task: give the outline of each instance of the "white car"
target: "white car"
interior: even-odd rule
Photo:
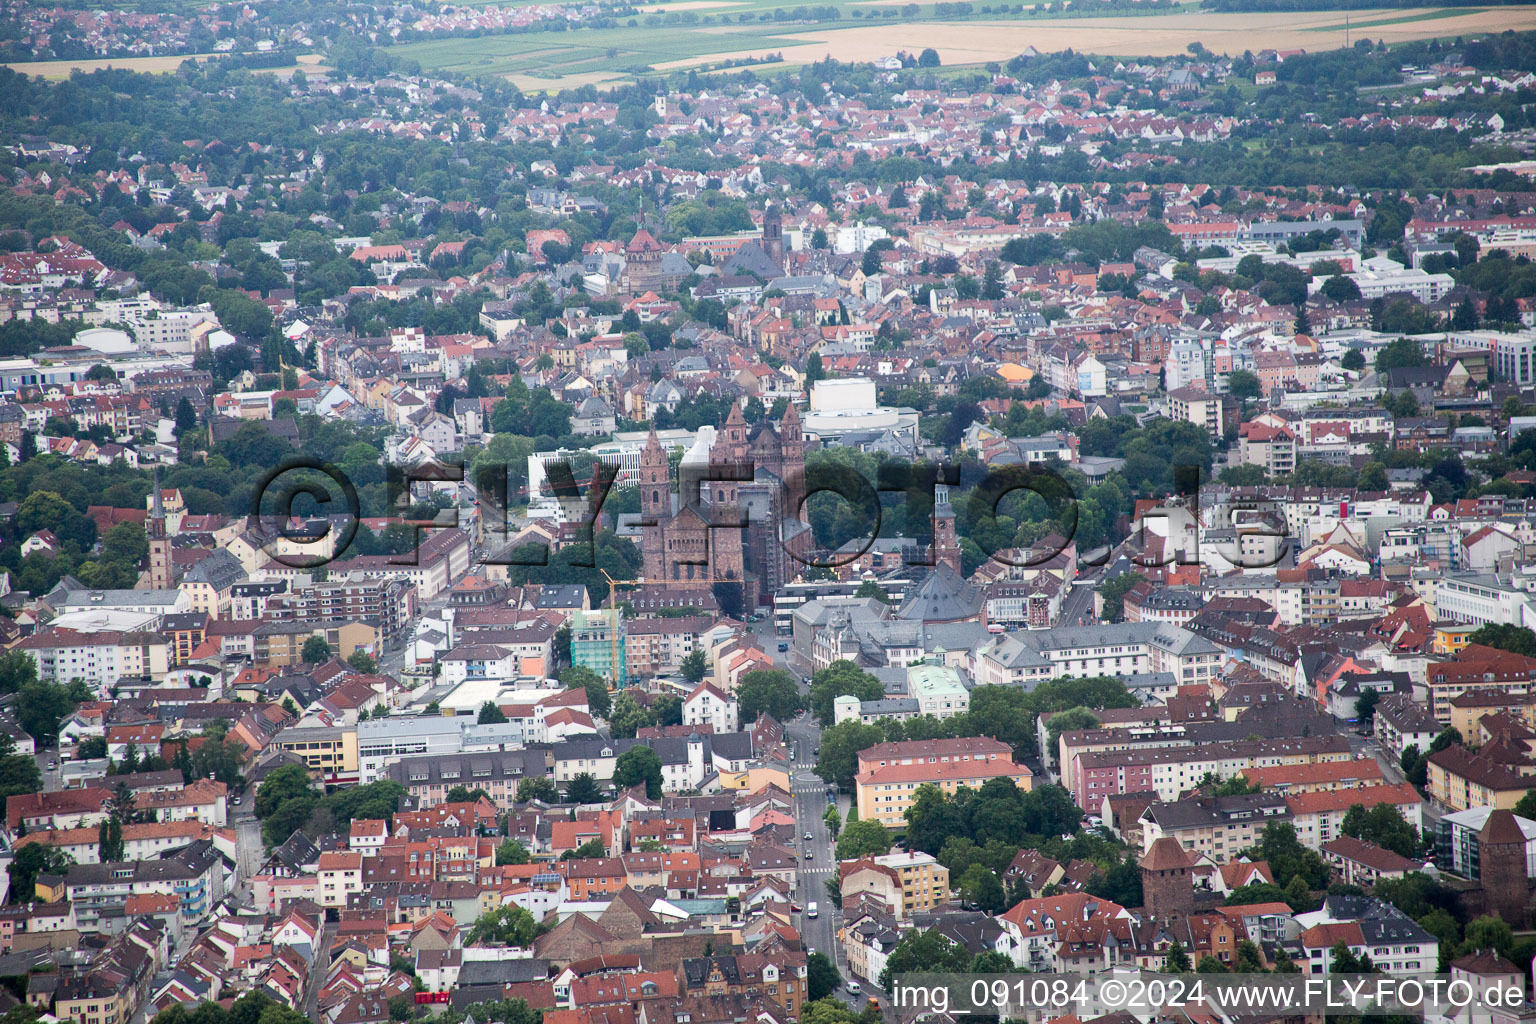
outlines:
[[[851,980],[846,983],[845,988],[848,993],[855,996],[859,995],[862,992],[861,985],[856,981]]]

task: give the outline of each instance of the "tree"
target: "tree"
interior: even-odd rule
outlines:
[[[516,801],[522,803],[537,800],[547,804],[553,804],[559,802],[559,794],[558,789],[554,781],[546,776],[531,776],[522,780],[517,787]]]
[[[1475,305],[1469,295],[1464,297],[1456,309],[1452,317],[1451,325],[1454,330],[1467,331],[1476,330],[1480,324],[1480,319]]]
[[[573,776],[567,784],[565,801],[574,804],[591,804],[601,802],[603,797],[594,774],[583,772]]]
[[[1204,954],[1195,968],[1198,974],[1223,974],[1228,973],[1227,967],[1215,956],[1211,954]]]
[[[817,755],[816,774],[825,781],[846,791],[851,790],[857,770],[857,753],[884,741],[885,733],[879,726],[864,723],[857,719],[851,719],[823,730]]]
[[[1421,367],[1428,364],[1428,357],[1420,342],[1406,337],[1397,339],[1378,350],[1375,363],[1376,370],[1380,373],[1384,373],[1393,368],[1404,368]]]
[[[1375,710],[1380,698],[1379,692],[1375,690],[1366,690],[1355,700],[1354,709],[1357,721],[1362,730],[1369,730],[1373,724]]]
[[[587,859],[605,857],[607,850],[600,838],[594,838],[572,850],[568,850],[560,856],[562,860]]]
[[[841,986],[842,979],[833,962],[825,953],[819,951],[809,954],[807,960],[807,984],[808,1000],[815,1001],[829,996]]]
[[[478,786],[471,790],[468,786],[455,786],[443,795],[443,804],[470,804],[479,803],[481,799],[489,800],[492,796]]]
[[[4,812],[6,800],[12,796],[42,791],[43,778],[34,757],[16,753],[14,742],[8,734],[0,732],[0,813]]]
[[[1134,855],[1129,854],[1089,882],[1088,892],[1127,907],[1137,907],[1145,904],[1139,863]]]
[[[981,863],[976,863],[971,865],[959,879],[956,887],[964,901],[986,914],[995,915],[1006,909],[1006,897],[1001,882],[996,873]]]
[[[834,718],[834,702],[837,697],[848,695],[856,696],[860,701],[872,701],[882,698],[886,690],[878,678],[860,669],[851,661],[839,660],[813,674],[810,692],[810,707],[823,727],[831,726]]]
[[[941,63],[939,53],[932,47],[923,49],[918,58],[918,66],[924,68],[930,68],[939,67]]]
[[[364,674],[373,674],[378,670],[375,658],[367,652],[359,648],[352,653],[347,659],[347,663],[355,670]]]
[[[568,689],[582,687],[586,689],[590,709],[594,715],[606,719],[611,712],[612,700],[605,681],[589,668],[571,665],[561,669],[557,674],[557,680]]]
[[[1260,398],[1262,394],[1262,383],[1256,374],[1247,370],[1237,370],[1228,375],[1228,390],[1234,396],[1243,400]]]
[[[932,929],[914,929],[905,933],[893,949],[878,980],[882,989],[889,991],[892,978],[905,974],[930,973],[957,973],[965,971],[970,966],[971,958],[964,947]]]
[[[260,820],[270,816],[282,805],[292,800],[316,797],[309,774],[302,766],[290,764],[277,767],[270,772],[258,787],[254,803],[254,812]]]
[[[659,756],[647,746],[637,744],[619,756],[615,763],[613,784],[621,790],[644,782],[649,799],[659,799],[662,794],[662,766]]]
[[[882,855],[888,853],[891,847],[891,838],[889,832],[880,823],[870,820],[860,820],[848,823],[837,840],[836,853],[839,860],[855,859],[861,857]]]
[[[784,670],[774,669],[759,669],[744,674],[736,691],[740,719],[743,724],[755,722],[760,715],[765,713],[781,723],[787,721],[801,710],[803,703],[794,675]]]
[[[182,397],[178,402],[175,412],[175,431],[178,436],[194,428],[197,424],[197,418],[196,413],[188,398]]]
[[[42,681],[27,682],[17,691],[16,716],[21,727],[41,745],[56,740],[61,722],[74,711],[80,703],[92,699],[93,695],[83,683],[77,680],[68,686]],[[23,653],[23,659],[31,660]]]
[[[1416,828],[1404,819],[1396,807],[1390,804],[1380,803],[1367,809],[1364,805],[1356,804],[1351,806],[1346,813],[1341,824],[1341,832],[1345,835],[1371,842],[1406,857],[1417,856],[1423,840]]]
[[[1102,618],[1108,622],[1118,621],[1123,613],[1123,597],[1132,588],[1146,579],[1144,575],[1135,571],[1127,571],[1102,585],[1097,589],[1102,599]]]
[[[709,667],[706,653],[702,647],[697,647],[681,660],[679,671],[689,682],[696,684],[702,680]]]
[[[480,707],[477,718],[477,724],[504,724],[508,722],[508,718],[494,702],[488,700]]]
[[[1287,886],[1294,878],[1300,878],[1308,888],[1318,891],[1327,887],[1332,872],[1318,853],[1303,846],[1297,837],[1293,825],[1286,823],[1271,822],[1265,828],[1257,845],[1246,852],[1251,859],[1267,861],[1278,885]]]
[[[1100,719],[1087,708],[1079,706],[1065,711],[1053,713],[1045,722],[1048,740],[1052,747],[1056,745],[1062,732],[1092,729],[1100,725]]]
[[[495,944],[518,947],[531,947],[538,930],[538,925],[528,910],[515,904],[501,906],[481,915],[476,921],[466,940],[467,945]]]
[[[1528,790],[1517,803],[1513,809],[1513,813],[1520,817],[1531,819],[1536,819],[1536,790]]]
[[[114,813],[108,818],[100,823],[98,830],[98,853],[99,863],[109,863],[120,862],[125,859],[125,843],[123,838],[122,823],[118,815]]]
[[[58,873],[67,867],[70,859],[59,850],[40,841],[19,846],[8,868],[10,879],[10,898],[12,903],[29,903],[35,900],[35,882],[38,875]]]
[[[301,658],[303,662],[314,665],[325,663],[331,659],[332,653],[330,646],[323,636],[315,635],[306,639],[301,651]]]
[[[1503,624],[1486,624],[1473,631],[1468,638],[1469,643],[1491,647],[1528,657],[1536,657],[1536,632],[1527,627]]]
[[[33,658],[24,651],[12,650],[0,655],[0,694],[18,693],[24,685],[37,682],[36,663]]]
[[[1192,966],[1188,956],[1181,944],[1175,939],[1169,946],[1162,968],[1162,973],[1173,974],[1182,974],[1189,973]]]
[[[823,820],[833,838],[836,839],[840,831],[842,824],[842,820],[837,808],[835,805],[829,805],[824,815]]]
[[[527,847],[517,840],[508,838],[498,846],[495,857],[496,866],[527,864],[531,862],[531,855]]]
[[[635,738],[638,730],[651,724],[653,719],[650,711],[640,705],[634,695],[628,692],[621,692],[614,702],[609,721],[613,735],[618,738]]]

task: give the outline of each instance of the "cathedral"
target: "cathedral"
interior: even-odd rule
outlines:
[[[804,443],[798,411],[791,404],[776,426],[767,420],[753,430],[735,402],[710,449],[708,473],[682,466],[681,494],[673,491],[668,457],[653,429],[642,454],[639,480],[644,580],[671,590],[712,590],[723,613],[743,616],[772,601],[773,593],[798,573],[800,565],[791,551],[806,557],[812,540],[800,503],[804,485]]]

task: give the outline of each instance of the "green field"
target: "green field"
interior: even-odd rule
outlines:
[[[642,13],[628,20],[637,24],[608,29],[498,35],[403,44],[391,50],[397,56],[418,61],[424,69],[471,75],[502,74],[527,89],[531,78],[541,80],[535,87],[566,88],[592,81],[629,80],[662,63],[719,54],[766,56],[803,43],[827,31],[875,26],[908,26],[918,23],[961,26],[969,20],[1016,21],[1022,24],[1047,15],[1038,9],[1046,0],[1012,0],[1004,5],[973,2],[970,17],[937,18],[933,0],[912,4],[919,9],[915,16],[904,15],[905,0],[829,0],[794,3],[784,0],[682,0],[670,3],[635,3]],[[836,21],[758,21],[762,13],[806,7],[837,7],[842,18]],[[1050,19],[1088,19],[1101,15],[1156,18],[1156,12],[1122,9],[1101,11],[1076,5],[1065,10],[1056,0]],[[685,18],[685,23],[657,24],[661,13]],[[1199,0],[1174,0],[1178,5],[1192,7]]]
[[[658,7],[643,4],[633,23],[610,29],[501,35],[401,45],[393,52],[419,62],[423,68],[472,75],[501,75],[527,91],[545,91],[629,81],[640,75],[691,68],[713,72],[731,63],[782,53],[784,63],[750,65],[769,73],[830,57],[842,61],[869,61],[933,46],[947,68],[1005,62],[1031,45],[1041,52],[1067,50],[1123,57],[1177,56],[1197,41],[1220,54],[1267,48],[1330,49],[1363,39],[1392,44],[1433,37],[1472,37],[1492,31],[1536,29],[1536,5],[1398,10],[1266,12],[1195,12],[1191,3],[1181,10],[1107,9],[1079,1],[1067,10],[1040,11],[1034,3],[972,4],[968,15],[938,18],[935,3],[921,3],[910,15],[901,0],[832,0],[841,17],[835,21],[759,21],[766,12],[795,9],[783,0],[686,0]]]
[[[792,32],[821,26],[785,26],[772,36],[748,26],[721,32],[724,26],[681,26],[650,27],[643,26],[555,33],[537,33],[440,40],[399,46],[391,51],[394,56],[418,61],[424,68],[468,75],[489,74],[551,78],[592,76],[631,77],[658,63],[711,54],[751,49],[766,54],[797,44]]]

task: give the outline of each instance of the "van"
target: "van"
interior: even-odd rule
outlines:
[[[849,995],[856,996],[860,994],[862,990],[859,982],[850,980],[846,983],[845,988]]]
[[[818,915],[818,905],[816,901],[812,901],[807,904],[806,917],[815,919]]]

